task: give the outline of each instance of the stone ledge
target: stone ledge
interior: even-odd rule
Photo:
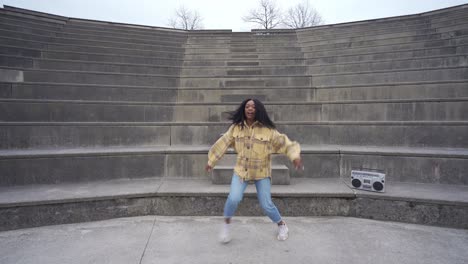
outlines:
[[[13,103],[51,103],[63,104],[61,103],[84,105],[90,104],[107,105],[121,105],[166,106],[170,106],[174,107],[181,106],[231,106],[235,106],[239,105],[239,102],[172,102],[150,101],[133,101],[89,100],[50,99],[27,99],[5,98],[0,98],[0,102]],[[270,101],[264,104],[267,106],[293,105],[297,106],[325,105],[348,104],[375,104],[379,103],[384,104],[393,104],[431,103],[454,102],[468,102],[468,97],[453,97],[451,98],[425,98],[403,99],[379,99],[357,100],[316,101]],[[354,121],[357,122],[398,122],[402,123],[407,122],[435,122],[426,120],[416,121],[411,120],[407,121]],[[354,122],[352,121],[322,121],[325,122]],[[292,121],[297,123],[302,122],[314,122],[312,121]],[[447,122],[465,122],[463,121],[453,120],[455,121],[444,121]],[[283,123],[289,121],[278,121]]]
[[[8,187],[0,187],[0,208],[16,206],[30,206],[42,204],[51,204],[113,199],[118,198],[128,198],[162,196],[220,196],[225,197],[229,192],[229,185],[214,185],[209,179],[163,178],[145,178],[141,179],[123,179],[82,183],[35,185]],[[439,204],[468,206],[468,186],[440,184],[406,183],[400,182],[387,182],[385,189],[386,193],[369,192],[351,188],[349,183],[345,182],[338,178],[291,178],[291,185],[272,185],[272,197],[316,197],[369,198],[380,200],[386,200],[416,202]],[[256,196],[256,191],[254,185],[250,183],[245,192],[246,196]]]
[[[438,184],[412,183],[394,182],[389,182],[386,186],[386,193],[375,193],[358,190],[353,189],[357,198],[370,198],[378,200],[387,200],[413,202],[426,203],[445,205],[453,205],[468,206],[468,186],[460,185]]]
[[[113,147],[91,148],[44,149],[28,149],[22,150],[18,149],[12,150],[0,150],[0,159],[29,158],[55,157],[74,156],[99,156],[139,154],[207,154],[211,146],[209,145],[196,145],[192,146],[182,145],[142,147]],[[301,145],[301,153],[306,154],[350,154],[396,156],[427,157],[434,157],[455,158],[468,159],[468,149],[440,148],[401,147],[363,146],[325,145]],[[233,149],[228,149],[227,154],[234,154]]]
[[[220,215],[230,186],[212,185],[208,179],[185,179],[151,178],[134,180],[118,180],[79,184],[43,185],[0,188],[0,231],[27,227],[99,220],[120,217],[154,214],[155,215],[179,215],[184,216],[207,215]],[[357,191],[350,188],[338,178],[324,178],[316,179],[294,178],[289,186],[272,186],[272,197],[284,216],[346,216],[463,228],[468,228],[466,220],[468,216],[468,186],[461,186],[405,183],[387,183],[386,193],[376,193]],[[247,216],[262,215],[256,196],[255,188],[249,184],[237,215]]]

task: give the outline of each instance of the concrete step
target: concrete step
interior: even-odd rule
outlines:
[[[365,47],[361,47],[345,49],[338,49],[326,50],[310,52],[304,52],[304,56],[307,58],[321,57],[353,55],[375,53],[384,53],[388,52],[409,51],[447,47],[452,46],[458,46],[467,44],[467,36],[462,36],[454,39],[436,40],[428,42],[427,41],[385,45],[379,46]]]
[[[182,177],[187,178],[210,179],[204,170],[207,160],[207,153],[210,146],[189,147],[185,146],[164,147],[87,148],[51,150],[0,150],[0,168],[3,173],[0,179],[0,186],[16,186],[21,185],[84,182],[108,180],[113,179],[137,179],[153,177],[164,177],[175,179]],[[379,169],[385,173],[387,182],[408,182],[468,185],[464,176],[468,166],[467,160],[468,154],[467,149],[427,148],[384,147],[337,146],[321,145],[312,146],[302,145],[302,159],[305,166],[304,172],[297,172],[291,167],[291,163],[284,155],[273,156],[273,164],[285,164],[291,172],[291,179],[300,177],[313,178],[344,178],[349,179],[350,171],[357,168]],[[226,157],[235,154],[229,151]]]
[[[180,145],[191,146],[212,144],[229,128],[229,123],[209,122],[24,122],[13,121],[9,122],[0,122],[0,149],[8,150],[23,149],[52,149],[75,148],[124,147],[139,147]],[[350,146],[354,145],[369,146],[431,147],[450,148],[468,148],[468,123],[464,121],[371,121],[299,122],[284,122],[278,121],[276,124],[280,132],[285,133],[293,140],[297,140],[302,144],[318,144]]]
[[[233,174],[234,166],[215,166],[211,174],[211,181],[213,184],[224,185],[231,185],[231,179]],[[271,168],[271,185],[289,185],[290,181],[289,168],[284,165],[272,165]]]
[[[139,55],[139,56],[130,55],[114,54],[93,53],[83,52],[51,51],[41,51],[42,58],[48,59],[71,60],[97,62],[118,63],[135,64],[158,65],[177,66],[181,66],[183,62],[183,58],[169,58],[166,56],[161,56],[158,54],[152,57]]]
[[[169,59],[183,59],[184,53],[180,51],[176,52],[165,51],[164,49],[158,50],[144,50],[128,48],[117,48],[101,46],[79,46],[71,44],[72,45],[58,44],[48,44],[48,49],[53,51],[70,52],[98,53],[103,54],[116,54],[132,56],[144,56],[157,57]]]
[[[40,34],[57,35],[63,34],[63,36],[73,37],[85,39],[98,39],[109,38],[130,41],[134,40],[134,39],[142,41],[173,42],[178,42],[183,41],[187,38],[187,34],[183,32],[176,34],[168,33],[168,30],[158,29],[147,30],[146,32],[133,32],[125,33],[121,30],[112,31],[90,30],[79,28],[65,24],[44,23],[30,18],[25,18],[3,14],[0,14],[0,27],[6,25],[14,30],[38,30],[36,31],[32,31]]]
[[[245,99],[252,96],[266,102],[280,102],[284,101],[297,102],[345,101],[346,100],[375,100],[398,99],[416,99],[439,98],[447,98],[468,97],[468,91],[466,88],[466,83],[462,80],[457,82],[438,82],[400,83],[368,85],[362,85],[324,86],[319,88],[315,87],[270,87],[266,88],[250,87],[231,88],[227,90],[223,88],[214,88],[178,89],[178,102],[240,102]]]
[[[327,45],[338,48],[341,47],[345,47],[353,45],[359,46],[368,45],[376,45],[393,44],[403,42],[419,41],[423,40],[440,39],[448,39],[458,35],[462,35],[468,27],[468,20],[464,19],[465,21],[455,25],[447,27],[443,27],[434,29],[434,32],[423,32],[409,33],[405,36],[379,35],[375,34],[367,37],[360,37],[350,36],[345,38],[336,37],[329,40],[318,40],[316,39],[307,41],[304,39],[300,38],[299,42],[304,46],[311,50],[316,50],[326,48]]]
[[[345,31],[341,33],[335,34],[320,35],[318,36],[314,34],[310,35],[298,31],[298,39],[303,43],[310,45],[324,44],[328,43],[345,42],[355,41],[374,40],[393,39],[391,38],[407,37],[419,35],[424,35],[436,33],[444,33],[467,29],[468,20],[464,14],[461,18],[456,17],[448,23],[440,24],[424,24],[415,26],[396,28],[385,28],[381,29],[375,28],[363,29],[359,32],[351,31]]]
[[[1,103],[0,120],[10,122],[16,121],[23,122],[208,122],[214,122],[225,120],[225,112],[235,110],[239,103],[190,103],[178,104],[170,103],[126,102],[86,101],[62,100],[28,100],[0,99]],[[272,119],[276,121],[439,121],[463,121],[468,119],[468,106],[466,98],[455,98],[453,99],[400,100],[378,101],[356,101],[297,103],[292,102],[270,103],[266,105]]]
[[[243,58],[235,59],[231,58],[227,59],[218,59],[206,60],[200,59],[194,60],[184,59],[183,65],[188,67],[195,66],[235,66],[241,64],[250,64],[254,65],[256,64],[266,66],[290,65],[293,66],[305,65],[305,60],[301,54],[300,57],[295,58],[291,57],[282,59],[261,59],[257,57],[253,58],[249,58],[241,59]]]
[[[4,55],[0,54],[0,67],[4,67],[21,68],[30,69],[34,67],[34,59],[30,57],[16,56],[12,56]],[[38,55],[36,54],[32,54],[31,52],[31,55]]]
[[[141,64],[115,64],[92,62],[77,61],[59,60],[42,60],[34,59],[34,68],[38,69],[59,70],[79,71],[94,72],[104,72],[127,73],[146,74],[157,75],[161,75],[178,76],[181,72],[181,68],[177,66],[161,66]]]
[[[25,28],[32,29],[36,29],[46,31],[57,32],[61,32],[63,28],[63,24],[49,24],[51,23],[44,24],[37,21],[32,20],[18,19],[18,17],[2,14],[0,10],[0,25],[16,26],[17,29]]]
[[[234,77],[225,75],[227,76],[205,77],[181,76],[179,88],[229,88],[250,87],[254,86],[259,88],[272,87],[290,87],[294,86],[303,87],[311,87],[311,77],[306,75],[299,75],[293,76],[289,75],[273,75],[267,76],[263,75],[255,76]]]
[[[22,12],[18,12],[13,10],[8,10],[5,8],[1,9],[0,8],[0,13],[1,17],[3,17],[18,21],[19,22],[28,22],[33,23],[38,25],[56,27],[65,25],[67,19],[63,17],[51,17],[50,14],[43,13],[39,15],[33,15]]]
[[[221,88],[194,88],[188,89],[158,88],[150,86],[95,85],[61,83],[0,83],[0,98],[23,99],[69,100],[129,101],[134,102],[163,102],[202,103],[223,102],[238,103],[245,99],[252,96],[266,102],[318,102],[327,101],[370,100],[414,99],[455,98],[468,97],[468,92],[465,81],[452,82],[446,82],[398,83],[377,85],[351,86],[353,85],[314,87],[275,87],[261,88],[257,87]]]
[[[345,40],[341,41],[336,41],[324,44],[308,45],[302,42],[303,51],[306,52],[320,51],[324,50],[343,49],[363,47],[368,47],[379,46],[390,45],[415,42],[440,40],[443,37],[438,32],[433,34],[421,35],[416,35],[405,37],[392,38],[372,40],[366,40],[356,41],[352,40],[348,41]]]
[[[21,22],[17,24],[13,21],[6,20],[2,17],[0,15],[0,29],[4,31],[4,33],[8,34],[8,32],[14,32],[18,33],[34,35],[38,35],[50,37],[56,37],[62,30],[61,25],[60,28],[52,28],[48,27],[36,26],[25,25],[25,24]]]
[[[14,46],[0,45],[0,54],[15,56],[31,57],[36,58],[41,57],[42,53],[40,49],[24,48]]]
[[[462,80],[457,82],[436,82],[406,83],[398,83],[377,85],[357,86],[348,85],[338,86],[327,86],[315,89],[313,97],[315,101],[331,101],[354,100],[368,100],[391,99],[412,99],[435,98],[446,98],[467,97],[468,92],[465,81]]]
[[[186,53],[183,60],[197,60],[202,61],[221,60],[228,61],[231,59],[241,59],[245,60],[260,59],[274,59],[278,60],[283,59],[304,59],[304,54],[301,52],[295,52],[273,53],[266,52],[262,53],[258,52],[244,53],[239,53],[239,54],[228,52],[222,53]]]
[[[170,43],[166,45],[153,45],[129,43],[98,41],[91,41],[79,39],[73,39],[49,37],[47,36],[26,34],[13,31],[7,31],[0,28],[0,32],[4,38],[15,39],[18,41],[39,42],[48,44],[48,48],[52,50],[56,49],[60,51],[60,47],[67,47],[75,51],[80,51],[108,53],[119,53],[116,51],[126,54],[133,50],[137,52],[146,52],[147,54],[151,54],[151,52],[165,52],[178,54],[179,53],[184,54],[183,42],[175,43]],[[102,51],[106,49],[110,51]]]
[[[78,19],[73,19],[67,23],[64,29],[69,30],[73,30],[92,31],[92,33],[98,35],[102,33],[110,33],[116,36],[135,35],[144,35],[149,36],[153,35],[159,36],[163,35],[177,39],[183,39],[187,37],[187,32],[183,30],[168,28],[145,26],[125,24],[113,23],[102,21],[86,21]]]
[[[468,53],[466,54],[462,54],[450,56],[449,55],[417,58],[387,60],[379,61],[373,61],[339,64],[309,65],[307,73],[310,74],[343,73],[354,73],[373,71],[378,71],[410,69],[433,68],[439,68],[468,66]]]
[[[58,83],[0,83],[0,98],[35,99],[70,100],[91,100],[114,101],[120,101],[175,102],[177,101],[178,93],[176,89],[168,87],[164,88],[157,88],[153,86],[138,86],[106,85],[88,85],[84,84]]]
[[[307,70],[307,66],[299,66],[280,65],[276,66],[260,66],[248,67],[244,66],[212,67],[204,66],[206,67],[183,67],[181,73],[182,76],[198,76],[202,77],[219,76],[227,75],[228,76],[232,76],[239,75],[237,76],[256,75],[302,75],[306,74]]]
[[[450,12],[440,15],[435,16],[417,17],[417,15],[411,18],[396,17],[394,18],[386,18],[363,21],[354,22],[331,25],[326,25],[317,27],[301,29],[297,29],[298,36],[316,35],[320,37],[341,35],[351,33],[358,35],[365,32],[397,29],[398,30],[404,30],[408,28],[425,28],[429,25],[435,27],[447,26],[457,23],[461,20],[463,21],[467,14],[466,10],[460,10],[458,11]]]
[[[31,69],[19,70],[2,68],[3,72],[9,72],[10,75],[21,76],[21,78],[16,80],[19,82],[31,82],[54,83],[67,83],[86,84],[119,85],[142,86],[147,86],[162,87],[166,88],[171,87],[177,87],[179,82],[179,78],[175,76],[165,75],[155,75],[143,74],[123,73],[95,72],[73,71],[51,70],[35,70]],[[5,79],[0,79],[0,81],[10,81]],[[7,76],[0,78],[9,78]]]
[[[86,38],[82,36],[73,36],[76,38],[71,38],[64,34],[57,34],[57,36],[51,40],[52,43],[57,44],[81,45],[84,46],[102,46],[114,48],[136,49],[145,50],[165,51],[170,52],[184,52],[184,42],[183,40],[176,42],[169,42],[162,39],[158,41],[147,41],[136,39],[129,40],[125,39],[100,38],[95,40]]]
[[[377,52],[379,53],[371,52],[364,52],[360,54],[341,55],[339,56],[332,54],[322,56],[318,56],[311,58],[307,58],[306,63],[310,65],[317,65],[333,63],[350,63],[364,61],[368,61],[400,59],[417,58],[439,56],[453,55],[458,54],[466,54],[468,51],[468,45],[458,44],[460,45],[453,45],[442,47],[432,47],[426,48],[395,51]]]
[[[416,41],[404,43],[400,43],[392,44],[390,43],[381,45],[369,46],[353,46],[350,44],[344,44],[351,47],[344,47],[340,48],[350,50],[346,53],[343,53],[343,55],[349,55],[362,53],[365,54],[372,53],[376,53],[393,52],[403,50],[415,50],[428,49],[440,47],[459,46],[468,44],[467,43],[468,36],[460,35],[462,36],[444,39],[424,41]],[[325,49],[314,51],[304,51],[304,54],[320,56],[324,56],[327,54],[334,54],[341,51],[339,49],[331,48],[333,49],[325,48]]]
[[[43,13],[24,9],[20,9],[8,6],[0,10],[1,14],[14,17],[17,19],[23,19],[27,21],[33,21],[37,23],[65,24],[80,27],[92,28],[106,31],[125,32],[127,31],[145,33],[157,31],[159,33],[164,33],[170,35],[185,35],[185,31],[173,29],[139,25],[126,24],[122,23],[110,22],[91,20],[71,18]]]
[[[22,253],[24,263],[34,263],[44,250],[51,250],[53,256],[64,255],[69,244],[82,246],[83,231],[93,231],[86,234],[89,248],[84,247],[83,252],[93,252],[102,244],[111,245],[95,254],[81,254],[76,258],[80,263],[112,259],[113,263],[137,262],[142,259],[146,263],[142,256],[115,253],[133,247],[127,243],[115,245],[116,236],[119,241],[140,240],[139,245],[132,244],[138,248],[144,247],[150,236],[149,248],[156,248],[160,251],[169,252],[166,257],[146,251],[144,258],[166,262],[184,262],[186,258],[177,253],[200,241],[200,233],[212,235],[201,238],[208,245],[190,250],[192,262],[199,263],[222,260],[203,252],[212,252],[216,239],[217,229],[212,227],[220,225],[223,206],[229,190],[228,186],[213,185],[207,180],[170,180],[159,178],[147,178],[139,180],[100,181],[93,184],[83,183],[3,188],[0,197],[2,231],[23,228],[32,228],[27,230],[3,232],[2,236],[8,237],[8,248],[26,248],[32,248]],[[456,228],[466,228],[464,217],[466,213],[466,187],[462,186],[393,182],[386,193],[355,192],[339,179],[296,179],[288,186],[272,186],[273,200],[288,222],[291,236],[287,242],[292,248],[299,249],[298,254],[286,255],[276,253],[285,248],[283,244],[272,251],[274,257],[268,254],[270,263],[282,263],[293,260],[296,264],[305,259],[317,259],[317,255],[310,252],[311,237],[315,248],[321,252],[329,250],[329,245],[323,247],[323,241],[340,241],[332,244],[332,248],[340,247],[345,240],[347,244],[367,245],[361,250],[369,250],[369,245],[373,245],[374,238],[363,238],[362,233],[392,233],[392,238],[384,237],[385,241],[392,245],[405,244],[400,247],[390,247],[412,260],[401,262],[410,264],[415,257],[426,263],[439,263],[439,256],[445,254],[444,259],[452,263],[464,257],[463,253],[465,234],[464,230],[398,224],[358,219],[354,217],[444,226]],[[233,219],[234,237],[231,246],[242,240],[246,249],[260,245],[264,242],[275,239],[272,225],[260,210],[253,185],[245,190],[245,197],[239,207],[237,216]],[[447,247],[439,248],[439,243],[408,247],[415,239],[431,241],[435,234],[440,240],[454,242]],[[108,219],[148,214],[152,216],[105,221],[62,226],[52,226],[35,229],[31,227]],[[343,260],[335,263],[362,263],[361,255],[353,255],[354,250],[338,254],[338,258]],[[228,248],[216,245],[225,258],[243,261]],[[392,258],[388,252],[372,248],[369,256]],[[325,263],[336,256],[336,251],[318,257]],[[17,249],[5,253],[5,259],[17,259]],[[42,240],[44,249],[31,246],[32,241]],[[276,243],[271,243],[266,247],[260,247],[260,252],[271,250]],[[435,217],[427,218],[427,211],[438,212]],[[63,258],[51,257],[50,262],[61,262]],[[160,232],[175,228],[181,232]],[[199,215],[218,215],[215,219]],[[252,234],[261,238],[252,242]],[[258,214],[263,218],[244,217]],[[97,215],[96,208],[106,208]],[[61,213],[54,216],[51,211]],[[335,216],[348,216],[341,219]],[[309,231],[312,224],[314,232]],[[396,214],[387,214],[390,210]],[[17,221],[10,221],[13,216]],[[310,217],[293,217],[301,215]],[[412,234],[408,241],[408,234]]]
[[[251,76],[245,76],[241,78],[235,78],[227,76],[219,76],[207,78],[203,77],[181,76],[180,83],[180,87],[185,88],[197,88],[208,87],[212,88],[219,87],[236,87],[255,86],[259,87],[284,86],[306,86],[308,85],[318,87],[340,85],[377,85],[394,83],[409,82],[449,81],[466,80],[468,75],[468,68],[463,66],[458,67],[432,68],[402,69],[377,71],[342,73],[333,73],[308,75],[265,76],[267,75]]]
[[[381,31],[374,31],[370,30],[366,32],[361,32],[357,35],[351,32],[335,35],[323,36],[325,37],[315,36],[310,37],[300,36],[298,38],[300,43],[304,46],[310,46],[330,44],[347,42],[362,41],[380,40],[398,38],[402,38],[423,35],[430,35],[436,33],[436,29],[432,28],[418,29],[409,29],[403,28],[399,30],[387,31],[389,30]]]
[[[119,40],[132,39],[141,42],[166,42],[170,43],[173,42],[177,43],[181,42],[185,42],[188,37],[187,32],[175,29],[159,28],[155,28],[138,31],[132,30],[128,31],[124,29],[127,27],[122,27],[115,29],[106,25],[101,28],[78,26],[74,23],[67,23],[63,28],[62,32],[70,37],[79,36],[79,38],[90,39],[114,39],[119,42]]]
[[[337,74],[315,74],[312,78],[312,84],[316,87],[334,85],[347,85],[370,84],[376,84],[402,82],[438,81],[464,80],[468,79],[468,68],[463,66],[459,67],[433,68],[426,68],[402,70],[393,70],[361,72]]]
[[[75,61],[63,60],[52,60],[32,59],[41,55],[40,51],[28,49],[21,49],[5,47],[0,47],[0,65],[1,66],[20,68],[55,69],[83,71],[143,73],[168,75],[179,74],[180,68],[148,65],[143,64],[139,65],[125,64],[107,64],[100,62]],[[468,65],[467,60],[467,55],[460,55],[453,56],[425,57],[413,59],[378,61],[341,64],[312,65],[308,67],[308,74],[322,73],[355,72],[378,70],[389,70],[444,67],[463,66]],[[281,65],[264,67],[255,67],[220,68],[218,64],[215,69],[208,66],[192,68],[187,67],[183,69],[182,74],[187,75],[215,76],[224,75],[263,75],[286,74],[306,74],[304,66],[285,66]],[[259,66],[260,62],[227,62],[228,65],[257,65]],[[15,54],[12,56],[1,55],[2,54]],[[256,71],[249,74],[249,70]]]
[[[37,41],[47,43],[51,41],[53,37],[49,36],[35,35],[9,30],[1,29],[0,27],[0,33],[2,37],[9,38],[19,39],[27,41]]]
[[[466,67],[456,67],[440,69],[436,68],[418,69],[407,71],[363,72],[337,75],[323,74],[317,74],[313,76],[303,75],[250,75],[241,77],[235,77],[227,75],[223,75],[212,77],[181,76],[180,79],[170,75],[158,75],[125,73],[95,72],[56,70],[22,69],[9,68],[3,67],[4,73],[9,72],[10,75],[21,76],[16,82],[66,83],[142,86],[169,87],[177,87],[179,83],[182,88],[245,87],[255,86],[264,87],[270,87],[281,86],[292,87],[296,86],[300,87],[314,85],[320,86],[342,84],[342,82],[349,81],[349,84],[361,84],[398,81],[408,81],[459,80],[465,78]],[[435,72],[434,75],[428,76],[427,72]],[[9,81],[5,79],[0,79],[0,81]]]
[[[276,34],[273,36],[269,36],[257,35],[249,33],[250,35],[246,37],[239,37],[234,34],[228,33],[230,34],[225,34],[207,35],[201,36],[193,35],[189,32],[187,44],[208,43],[226,43],[242,45],[245,44],[249,45],[253,43],[266,42],[275,42],[279,43],[292,41],[295,42],[297,41],[297,36],[295,32],[290,34]]]
[[[51,46],[50,48],[54,47],[56,51],[57,50],[75,50],[83,52],[102,52],[107,53],[110,51],[104,48],[94,47],[89,47],[89,49],[85,47],[55,46]],[[31,42],[19,41],[11,39],[7,39],[9,45],[17,45],[32,47],[37,48],[47,48],[46,44],[43,44],[39,42]],[[448,42],[447,41],[443,42],[435,42],[432,46],[444,44],[450,44],[461,45],[467,40],[464,38],[460,38],[456,39],[453,39]],[[140,56],[144,55],[161,56],[159,57],[167,56],[168,54],[172,57],[177,56],[177,53],[168,53],[164,54],[159,52],[151,54],[145,54],[145,51],[140,51],[134,51]],[[195,58],[205,60],[210,57],[214,58],[218,57],[220,59],[227,59],[227,54],[223,55],[219,54],[215,55],[202,56],[204,55],[195,56]],[[337,58],[330,58],[330,56],[334,57],[336,54],[325,54],[328,55],[322,58],[307,59],[312,63],[319,60],[323,63],[324,61]],[[433,48],[430,49],[425,48],[417,50],[417,53],[438,52]],[[363,55],[375,57],[381,57],[385,54],[379,54],[371,55],[368,53],[363,53],[360,57],[356,56],[355,57],[359,58]],[[123,52],[117,53],[120,57],[122,53],[132,55],[132,50],[123,50]],[[260,58],[272,57],[271,55],[265,54],[260,54]],[[185,59],[191,59],[194,55],[188,54]],[[378,48],[375,52],[383,53],[388,51],[378,51],[379,46],[374,48]],[[395,55],[386,53],[385,55],[388,57],[392,57]],[[297,57],[302,57],[302,53],[297,54],[293,55]],[[96,56],[98,60],[100,56],[104,56],[104,54],[99,54]],[[7,46],[2,48],[11,50],[10,46]],[[340,58],[340,60],[344,60],[352,56],[346,56],[346,58]],[[449,51],[454,48],[448,48],[443,50]],[[291,54],[284,54],[281,56],[291,56]],[[306,56],[313,56],[317,55],[310,54],[306,54]],[[457,48],[463,49],[464,45]],[[110,52],[117,52],[119,51],[113,50]],[[143,52],[143,54],[138,54],[139,52]],[[46,55],[51,52],[49,52],[44,54]],[[404,54],[407,55],[408,51]],[[359,50],[355,51],[359,53]],[[323,55],[324,53],[319,54]],[[67,53],[70,51],[66,51]]]
[[[276,45],[266,46],[261,45],[250,47],[233,47],[225,44],[216,46],[215,47],[211,46],[196,46],[198,47],[190,46],[185,48],[186,54],[198,54],[221,53],[233,53],[231,54],[240,53],[296,53],[301,52],[301,47],[298,47],[296,42],[296,47],[292,46],[274,46]]]
[[[86,71],[87,72],[100,72],[123,73],[151,74],[156,75],[163,75],[178,76],[181,71],[181,67],[169,66],[162,66],[139,64],[129,64],[111,63],[81,61],[59,60],[41,59],[1,55],[0,53],[0,66],[20,68],[26,68],[50,70]]]
[[[102,37],[106,38],[127,39],[136,39],[140,41],[151,41],[160,42],[162,41],[170,43],[173,42],[177,43],[186,41],[188,37],[186,33],[182,32],[177,34],[169,34],[163,30],[159,30],[155,29],[148,32],[123,32],[120,30],[115,31],[99,30],[73,26],[68,25],[64,27],[63,32],[71,36],[79,36],[83,38],[92,39],[99,39]]]
[[[230,75],[264,75],[287,74],[293,75],[302,74],[309,74],[313,75],[317,74],[338,73],[347,73],[371,71],[399,70],[406,69],[435,68],[455,67],[468,65],[468,53],[451,56],[425,57],[414,59],[390,60],[361,62],[341,64],[309,65],[306,70],[306,66],[284,66],[280,65],[264,66],[256,65],[252,67],[229,67],[211,66],[189,67],[184,67],[182,71],[182,75],[217,76],[225,74]]]

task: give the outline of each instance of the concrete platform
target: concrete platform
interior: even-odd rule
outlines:
[[[169,216],[220,216],[229,190],[229,185],[213,185],[209,179],[163,178],[146,178],[148,179],[116,180],[70,184],[32,185],[0,188],[0,231],[50,225],[95,221],[115,218],[150,215]],[[387,182],[385,193],[362,192],[351,188],[339,178],[321,178],[317,179],[293,178],[290,185],[272,185],[272,197],[283,216],[289,217],[300,216],[343,216],[460,228],[468,229],[468,186]],[[255,186],[249,185],[237,212],[237,216],[263,216],[257,200]]]
[[[123,263],[272,263],[334,263],[361,264],[365,263],[382,264],[394,263],[409,264],[460,264],[468,262],[468,230],[463,230],[341,217],[286,217],[291,235],[287,241],[280,242],[275,239],[276,227],[265,217],[235,217],[232,224],[233,240],[227,245],[218,243],[217,236],[222,219],[218,217],[182,217],[142,216],[144,217],[122,218],[104,221],[34,228],[0,232],[0,262],[6,264],[49,263],[110,263],[114,264]]]

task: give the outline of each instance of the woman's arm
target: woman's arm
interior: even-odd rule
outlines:
[[[300,145],[296,141],[292,141],[284,134],[280,133],[276,130],[273,131],[272,140],[272,144],[274,152],[284,154],[292,161],[296,170],[300,170],[299,169],[303,170],[303,166],[300,154],[301,152]]]
[[[225,153],[230,145],[232,144],[234,139],[233,134],[234,126],[236,125],[232,125],[228,130],[228,131],[221,136],[214,144],[210,149],[208,155],[208,162],[206,166],[206,171],[210,172],[215,165],[218,160],[222,158]]]

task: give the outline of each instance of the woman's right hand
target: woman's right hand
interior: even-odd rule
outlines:
[[[205,168],[205,169],[207,172],[211,172],[213,168],[209,165],[207,164]]]

